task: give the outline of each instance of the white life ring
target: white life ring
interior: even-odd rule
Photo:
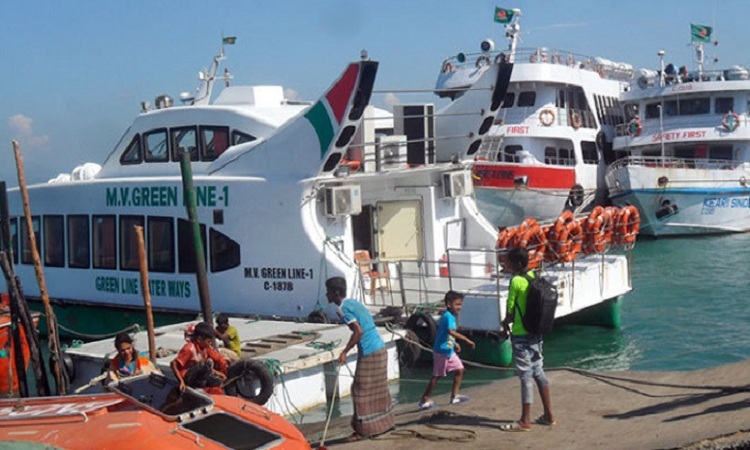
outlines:
[[[739,125],[740,121],[739,115],[733,112],[729,112],[723,116],[722,121],[722,125],[725,130],[731,133],[735,131]]]
[[[550,109],[544,109],[542,110],[541,110],[538,117],[541,124],[545,126],[550,126],[555,120],[555,113]]]

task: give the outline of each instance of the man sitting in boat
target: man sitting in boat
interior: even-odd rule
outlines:
[[[201,321],[195,327],[189,340],[182,348],[175,359],[171,362],[170,366],[180,384],[180,389],[184,390],[185,386],[202,389],[211,394],[222,394],[223,390],[221,386],[222,382],[226,380],[227,362],[213,346],[215,337],[215,332],[211,325]]]
[[[155,372],[160,373],[160,372],[149,359],[146,353],[140,353],[134,347],[132,338],[128,333],[124,332],[116,335],[114,343],[117,354],[110,362],[107,377],[107,382],[113,382],[128,377]]]

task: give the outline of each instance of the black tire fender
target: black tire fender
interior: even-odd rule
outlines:
[[[274,379],[268,368],[261,361],[248,359],[242,359],[228,368],[227,373],[227,377],[228,383],[224,387],[225,394],[244,398],[258,405],[264,405],[270,398],[273,393],[274,387]]]
[[[62,351],[61,356],[62,363],[61,368],[64,372],[64,373],[69,383],[75,380],[76,373],[75,366],[74,362],[70,356],[63,352]],[[49,360],[49,365],[50,369],[54,374],[55,368],[57,365],[57,361],[54,355],[50,355]]]
[[[574,184],[571,188],[568,199],[569,203],[574,207],[578,207],[582,205],[584,200],[584,188],[579,184]]]
[[[310,313],[307,317],[307,323],[317,323],[326,324],[330,323],[328,316],[321,310],[315,310]]]
[[[420,344],[431,348],[435,340],[437,328],[436,323],[432,316],[423,312],[416,312],[407,319],[405,326],[406,330],[411,330],[419,339]]]

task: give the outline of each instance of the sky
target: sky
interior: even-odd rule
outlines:
[[[208,67],[221,46],[221,36],[237,36],[236,45],[226,47],[224,66],[232,70],[234,85],[269,84],[284,86],[289,96],[301,100],[316,100],[364,48],[372,59],[381,62],[371,103],[386,108],[395,103],[443,102],[429,92],[405,93],[396,91],[433,89],[443,59],[459,52],[476,52],[483,38],[493,39],[497,50],[506,46],[503,26],[492,21],[495,7],[522,9],[520,47],[548,47],[630,63],[635,67],[658,68],[657,50],[666,50],[665,62],[691,66],[690,23],[712,26],[719,45],[707,48],[707,59],[719,58],[718,68],[738,64],[749,67],[746,31],[750,0],[599,0],[306,0],[5,0],[0,3],[0,145],[0,178],[10,187],[18,185],[11,140],[20,142],[27,183],[44,182],[85,162],[103,163],[140,109],[140,102],[166,93],[176,100],[181,92],[194,92],[198,85],[197,71]]]

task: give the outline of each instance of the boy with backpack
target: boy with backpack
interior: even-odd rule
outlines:
[[[537,276],[534,272],[527,269],[528,261],[528,254],[525,248],[513,248],[508,252],[505,265],[507,270],[513,273],[510,283],[507,301],[507,311],[503,324],[504,331],[511,335],[514,367],[521,383],[521,391],[522,411],[520,419],[515,422],[502,425],[500,430],[507,431],[528,431],[532,428],[531,416],[531,406],[533,402],[533,384],[536,383],[545,413],[535,420],[536,424],[552,426],[556,424],[551,408],[549,383],[543,369],[542,334],[531,334],[524,325],[524,316],[527,312],[527,302],[531,284]]]

